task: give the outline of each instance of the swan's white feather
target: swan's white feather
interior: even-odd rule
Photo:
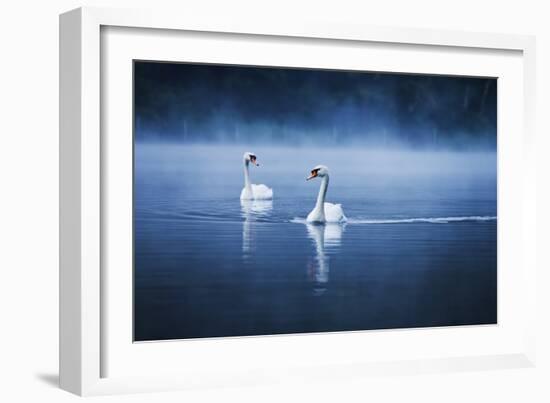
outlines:
[[[325,221],[331,223],[348,221],[343,211],[341,204],[336,204],[325,202],[324,204],[325,216]]]
[[[245,187],[243,187],[240,198],[242,200],[273,200],[273,190],[263,184],[251,184],[251,192]]]
[[[309,213],[306,220],[307,222],[330,223],[342,223],[348,220],[347,219],[343,211],[341,204],[336,204],[325,202],[324,205],[324,218],[321,211],[318,211],[316,207]]]

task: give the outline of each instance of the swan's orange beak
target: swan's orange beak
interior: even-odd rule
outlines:
[[[310,176],[306,178],[306,181],[310,180],[318,176],[317,172],[318,171],[315,170],[311,171],[311,175]]]

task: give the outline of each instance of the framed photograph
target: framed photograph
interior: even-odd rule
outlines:
[[[60,381],[62,388],[81,395],[102,394],[291,381],[294,377],[329,380],[342,377],[534,366],[534,302],[536,275],[534,256],[534,167],[533,150],[534,38],[526,36],[350,26],[312,21],[299,24],[264,21],[216,21],[140,11],[84,8],[60,16]]]

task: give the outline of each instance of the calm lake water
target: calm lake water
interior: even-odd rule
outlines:
[[[361,147],[335,149],[138,144],[135,150],[134,228],[135,232],[135,341],[212,337],[497,323],[497,286],[496,153],[470,152],[371,151]],[[348,219],[346,224],[308,225],[304,219],[314,206],[320,180],[305,181],[310,169],[319,163],[330,168],[330,183],[326,201],[341,204]],[[274,201],[241,203],[239,197],[243,184],[242,154],[246,151],[256,152],[260,166],[251,168],[252,183],[265,184],[274,190]]]

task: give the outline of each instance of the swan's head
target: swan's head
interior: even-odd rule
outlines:
[[[310,175],[306,180],[315,179],[313,178],[319,177],[323,177],[327,176],[329,172],[327,167],[323,165],[318,165],[311,170],[311,174]]]
[[[254,165],[258,166],[260,165],[256,162],[257,160],[257,158],[255,154],[250,152],[245,152],[243,156],[245,163],[251,163]]]

